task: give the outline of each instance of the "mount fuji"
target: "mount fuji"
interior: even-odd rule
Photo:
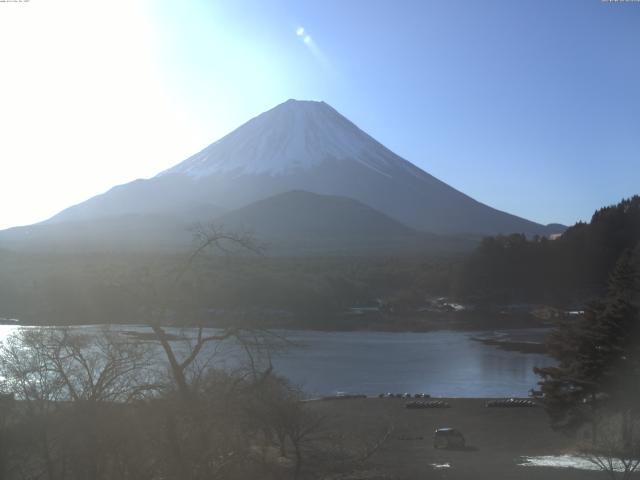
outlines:
[[[96,223],[115,225],[121,217],[130,226],[151,219],[159,225],[169,222],[177,232],[177,224],[219,218],[226,224],[257,228],[247,220],[260,218],[260,225],[279,224],[283,238],[297,225],[286,223],[286,213],[272,206],[285,204],[281,201],[268,202],[266,211],[263,202],[271,197],[295,191],[296,195],[283,196],[299,202],[304,195],[312,195],[313,200],[301,201],[301,205],[315,205],[308,213],[311,224],[321,202],[332,207],[321,207],[325,214],[333,208],[336,219],[349,210],[348,216],[367,211],[367,222],[380,222],[395,232],[421,234],[458,235],[462,234],[479,235],[517,233],[546,235],[563,231],[560,225],[545,226],[487,206],[442,182],[385,147],[324,102],[289,100],[255,117],[198,153],[152,178],[122,185],[65,210],[43,223],[26,229],[65,231],[64,225]],[[272,219],[247,213],[256,208],[269,213]],[[331,236],[331,223],[324,217],[323,224]],[[306,214],[299,210],[297,219]],[[335,197],[351,201],[336,201]],[[20,233],[13,229],[12,237]]]

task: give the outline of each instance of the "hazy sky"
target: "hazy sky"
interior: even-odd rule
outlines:
[[[191,155],[256,115],[289,98],[324,100],[395,152],[458,189],[487,204],[539,222],[588,220],[594,209],[640,192],[640,2],[603,2],[599,0],[409,1],[340,0],[332,1],[209,0],[97,1],[31,0],[26,3],[0,2],[0,203],[0,228],[35,222],[119,184],[151,176]]]

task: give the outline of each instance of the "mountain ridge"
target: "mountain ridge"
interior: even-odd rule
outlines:
[[[322,195],[299,190],[281,193],[225,213],[214,210],[206,217],[220,230],[247,235],[271,255],[280,256],[323,255],[417,254],[426,252],[444,254],[471,250],[478,240],[464,236],[454,237],[440,236],[416,231],[356,200],[346,197]],[[201,228],[200,222],[169,214],[127,214],[96,219],[43,223],[0,231],[0,246],[11,250],[90,253],[105,252],[145,252],[168,253],[188,250],[193,247],[193,233]]]
[[[531,235],[547,235],[563,231],[564,227],[556,224],[545,226],[490,207],[453,188],[391,151],[324,102],[289,100],[250,120],[194,155],[149,179],[140,179],[111,189],[86,201],[68,208],[43,223],[93,222],[103,218],[127,215],[152,216],[168,216],[191,222],[207,220],[286,192],[303,191],[315,194],[350,198],[414,230],[442,235],[471,235],[475,236],[516,233]]]

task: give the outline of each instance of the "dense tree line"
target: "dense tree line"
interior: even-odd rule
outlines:
[[[595,411],[600,407],[608,406],[636,412],[640,404],[640,246],[633,251],[624,251],[610,276],[606,294],[589,305],[584,314],[576,320],[566,319],[561,321],[548,339],[549,352],[559,363],[555,366],[535,370],[542,376],[542,389],[555,426],[564,430],[570,430],[587,422],[593,422]]]
[[[77,254],[47,254],[27,255],[0,251],[0,317],[18,318],[25,323],[46,324],[136,323],[146,322],[144,307],[160,298],[170,300],[170,317],[166,320],[176,323],[177,319],[191,324],[220,320],[260,322],[264,325],[311,326],[322,329],[324,323],[354,306],[374,304],[376,299],[408,298],[412,302],[423,302],[426,295],[447,295],[453,259],[423,257],[379,258],[359,257],[272,257],[268,255],[212,256],[202,260],[175,286],[170,280],[184,263],[184,255]]]
[[[199,262],[194,271],[176,286],[166,282],[184,262],[184,255],[174,254],[79,253],[75,254],[49,253],[27,254],[0,250],[0,317],[16,317],[27,323],[56,324],[116,323],[139,323],[145,307],[154,297],[173,298],[166,321],[175,323],[176,319],[193,324],[205,321],[247,322],[267,326],[338,328],[344,323],[340,316],[355,306],[375,305],[377,300],[394,306],[394,312],[416,312],[429,297],[452,296],[478,303],[495,304],[533,302],[569,306],[580,305],[604,292],[607,276],[622,252],[640,242],[640,197],[634,197],[597,211],[589,223],[578,223],[554,241],[543,237],[528,238],[518,234],[485,238],[474,252],[465,257],[461,255],[441,257],[420,256],[380,257],[273,257],[267,252],[237,256],[214,256]],[[177,289],[183,293],[179,298],[167,291]]]
[[[577,223],[557,239],[552,240],[542,237],[528,238],[518,234],[485,238],[477,249],[467,260],[456,276],[455,289],[458,294],[466,296],[475,296],[489,300],[504,302],[514,302],[523,301],[572,304],[602,295],[606,287],[608,276],[625,249],[633,249],[640,241],[640,196],[635,196],[616,205],[603,208],[595,212],[589,223]]]

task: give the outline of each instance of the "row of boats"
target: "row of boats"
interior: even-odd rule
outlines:
[[[501,408],[526,407],[536,407],[537,403],[533,400],[524,399],[508,398],[509,399],[490,400],[486,402],[485,406],[488,408],[496,407]]]
[[[415,398],[429,398],[432,396],[431,395],[423,393],[416,393],[412,395],[413,394],[407,393],[392,393],[389,392],[385,393],[381,393],[377,396],[380,398],[400,398],[404,399]]]

